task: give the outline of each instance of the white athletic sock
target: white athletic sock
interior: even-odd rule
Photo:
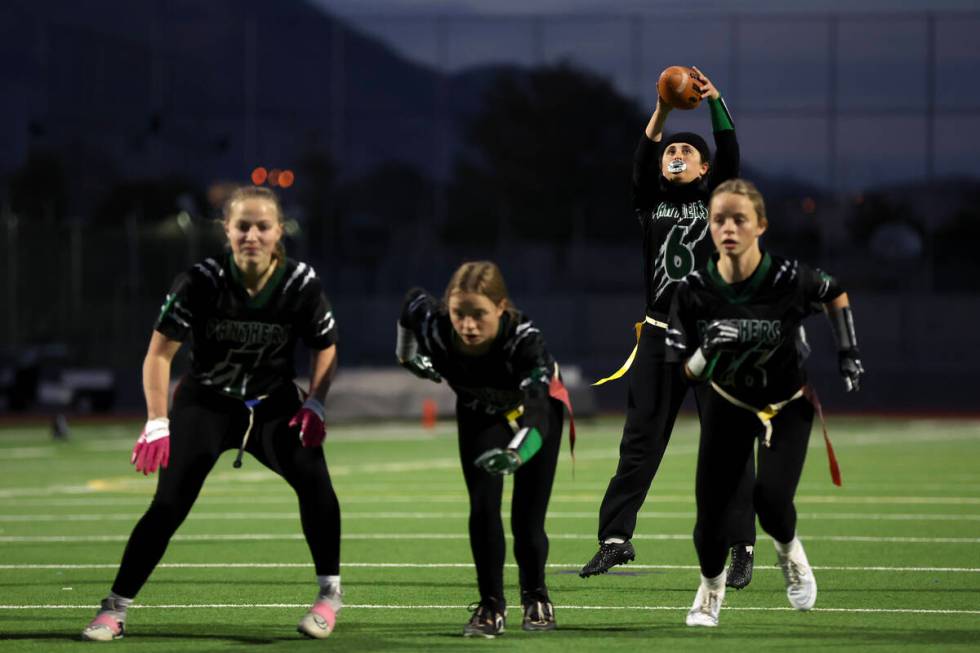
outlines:
[[[317,579],[320,590],[318,595],[317,600],[326,600],[335,601],[339,604],[341,593],[341,584],[339,575],[318,575]]]
[[[701,574],[701,583],[708,589],[712,591],[718,591],[724,589],[726,578],[726,571],[723,570],[721,574],[713,578],[708,578]]]
[[[800,544],[799,539],[795,536],[789,543],[782,543],[776,540],[773,540],[776,549],[778,553],[784,556],[790,555]]]
[[[108,611],[114,613],[119,621],[125,621],[127,609],[133,602],[134,598],[127,598],[110,591],[106,598],[114,607],[114,609]]]
[[[603,543],[606,544],[614,543],[617,544],[622,544],[626,542],[626,540],[622,538],[614,537],[604,538]]]

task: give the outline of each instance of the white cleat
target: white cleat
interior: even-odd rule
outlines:
[[[88,625],[81,634],[81,638],[86,641],[111,641],[115,639],[121,639],[124,635],[124,624],[120,621],[110,612],[100,612]]]
[[[702,583],[699,587],[692,607],[686,617],[686,626],[717,627],[721,605],[724,599],[725,593],[724,583],[719,590],[710,590]]]
[[[790,553],[783,555],[777,550],[778,563],[783,573],[787,588],[786,592],[790,605],[797,610],[806,611],[813,608],[817,594],[817,586],[813,572],[801,543],[796,539]]]
[[[328,637],[334,629],[336,620],[336,612],[330,602],[326,600],[317,600],[300,621],[297,627],[298,632],[308,637],[316,639],[324,639]]]

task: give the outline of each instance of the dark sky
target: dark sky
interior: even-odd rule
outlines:
[[[980,2],[960,0],[810,0],[806,2],[689,0],[685,3],[644,0],[316,0],[370,35],[381,38],[404,57],[450,72],[489,63],[528,65],[569,61],[607,76],[624,93],[653,108],[657,75],[667,64],[696,64],[709,75],[729,101],[742,142],[744,159],[775,174],[784,174],[845,191],[936,176],[980,174]],[[708,117],[704,110],[673,116],[667,129],[708,129]]]

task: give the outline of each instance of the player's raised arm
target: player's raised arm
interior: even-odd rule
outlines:
[[[654,199],[649,191],[656,182],[659,175],[659,164],[658,160],[659,144],[663,137],[664,126],[671,109],[670,105],[658,96],[657,104],[640,139],[634,152],[633,162],[632,185],[633,209],[638,210],[651,209]]]
[[[706,75],[696,67],[691,67],[694,71],[701,90],[702,97],[707,101],[716,149],[715,157],[711,164],[709,180],[709,185],[712,189],[724,181],[738,177],[740,173],[740,152],[732,117],[727,105],[720,92]]]

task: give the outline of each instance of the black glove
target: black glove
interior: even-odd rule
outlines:
[[[857,342],[852,311],[848,305],[837,309],[829,308],[827,312],[838,348],[838,355],[839,371],[844,381],[847,392],[859,390],[859,380],[864,371],[860,358]]]
[[[731,348],[731,346],[739,342],[739,329],[737,320],[729,319],[725,320],[715,320],[709,323],[705,330],[701,347],[706,358],[710,359],[712,355],[725,349]]]
[[[522,463],[521,459],[517,452],[512,449],[493,448],[486,451],[475,460],[474,464],[490,474],[499,475],[508,475],[514,473]]]
[[[404,361],[400,361],[401,365],[415,375],[423,379],[428,379],[437,382],[441,382],[442,377],[434,368],[429,357],[421,354],[417,354],[409,359]]]
[[[396,326],[397,337],[395,354],[399,364],[420,378],[441,382],[442,377],[433,367],[430,357],[420,353],[416,338],[413,332],[399,321]]]
[[[864,371],[860,358],[860,354],[857,348],[852,348],[838,351],[839,371],[843,379],[847,391],[858,391],[860,378]]]

